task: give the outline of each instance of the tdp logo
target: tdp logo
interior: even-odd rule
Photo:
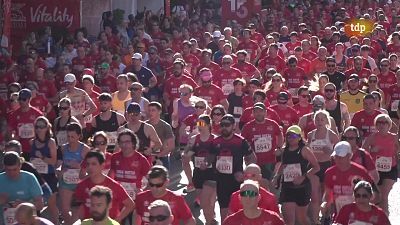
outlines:
[[[360,19],[350,19],[352,20],[348,20],[345,24],[344,31],[349,37],[354,36],[364,36],[367,34],[372,32],[374,23],[370,20]]]

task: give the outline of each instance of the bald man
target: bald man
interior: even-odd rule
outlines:
[[[52,222],[44,218],[40,217],[38,217],[36,211],[37,211],[35,206],[31,203],[26,202],[20,204],[16,207],[15,220],[17,221],[16,225],[38,225],[36,224],[45,225],[54,225]]]
[[[161,200],[156,200],[150,204],[149,208],[149,212],[150,216],[149,217],[150,225],[171,225],[174,218],[171,209],[167,201]]]
[[[273,211],[279,214],[279,210],[277,201],[275,195],[270,192],[266,189],[262,187],[259,187],[260,200],[258,203],[258,207],[269,210]],[[258,185],[262,178],[261,171],[260,167],[256,164],[250,164],[245,168],[244,172],[244,176],[246,180],[251,180],[257,183]],[[235,192],[231,195],[231,200],[229,206],[229,214],[232,214],[237,212],[242,209],[243,209],[243,205],[241,204],[240,197],[240,190]]]

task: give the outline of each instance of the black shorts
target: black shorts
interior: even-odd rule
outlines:
[[[50,187],[52,192],[54,193],[58,192],[58,179],[55,174],[41,174],[41,176],[46,182]]]
[[[240,183],[235,179],[233,174],[229,175],[221,174],[217,174],[216,178],[217,184],[217,197],[220,208],[228,208],[230,202],[231,194],[237,191],[240,190]]]
[[[330,161],[326,161],[324,162],[319,162],[320,168],[320,170],[314,175],[318,176],[320,183],[323,183],[324,182],[325,174],[326,170],[330,167],[332,166],[332,162]]]
[[[310,182],[306,182],[302,187],[295,188],[291,187],[282,187],[280,194],[279,201],[281,204],[284,203],[294,202],[298,206],[302,206],[300,207],[306,206],[310,203],[311,195],[311,186]]]
[[[379,179],[378,185],[382,185],[383,184],[383,180],[386,179],[394,180],[396,181],[398,177],[398,172],[397,167],[392,167],[390,171],[386,172],[382,172],[378,171],[380,180]]]
[[[215,175],[216,175],[213,169],[208,169],[203,171],[197,168],[195,168],[193,172],[193,179],[192,177],[193,184],[196,189],[202,189],[205,182],[206,181],[214,181],[216,180]]]
[[[260,166],[262,175],[262,178],[264,178],[270,181],[270,179],[271,181],[274,175],[275,163],[267,163],[265,164]]]

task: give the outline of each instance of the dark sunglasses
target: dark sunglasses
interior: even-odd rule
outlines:
[[[94,142],[94,146],[105,145],[106,145],[106,141],[96,141],[98,142]]]
[[[327,67],[335,67],[337,65],[333,64],[327,64]]]
[[[381,67],[388,67],[390,65],[386,64],[381,64]]]
[[[356,198],[362,198],[366,199],[370,197],[368,194],[361,194],[355,193],[354,196]]]
[[[190,93],[181,92],[180,95],[181,96],[188,96]]]
[[[323,91],[328,92],[335,92],[335,90],[333,89],[326,89]]]
[[[258,196],[259,193],[256,191],[251,190],[247,190],[245,191],[241,191],[240,194],[241,197],[254,197]]]
[[[64,111],[69,109],[71,107],[59,107],[59,110],[64,110]]]
[[[205,106],[196,105],[195,108],[198,109],[205,109]]]
[[[156,222],[154,221],[160,222],[164,221],[170,217],[171,216],[162,215],[158,215],[156,216],[149,216],[149,221],[152,222]]]
[[[285,136],[289,139],[296,139],[301,137],[301,135],[292,133],[289,133]]]
[[[154,184],[150,182],[148,182],[148,185],[151,187],[155,187],[159,188],[163,186],[164,184],[165,183],[155,184]]]
[[[229,127],[233,125],[230,123],[220,123],[220,126],[223,127]]]
[[[47,128],[47,126],[43,126],[35,125],[35,129],[43,129]]]

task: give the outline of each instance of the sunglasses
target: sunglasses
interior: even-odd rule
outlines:
[[[158,215],[156,216],[149,216],[149,221],[152,222],[156,222],[154,221],[160,222],[164,221],[170,217],[171,216],[162,215]]]
[[[337,65],[333,64],[327,64],[327,67],[335,67]]]
[[[297,139],[301,137],[301,135],[293,133],[289,133],[285,136],[289,139]]]
[[[256,191],[251,190],[247,190],[245,191],[241,191],[240,194],[241,197],[254,197],[258,196],[259,193]]]
[[[220,126],[223,127],[229,127],[233,125],[230,123],[220,123]]]
[[[64,110],[64,111],[69,109],[69,107],[59,107],[59,110]]]
[[[35,128],[36,129],[43,129],[47,128],[46,124],[45,126],[36,125]]]
[[[140,112],[128,112],[127,114],[130,116],[139,116],[140,114]]]
[[[133,91],[137,91],[142,89],[140,88],[132,88],[129,90]]]
[[[326,89],[323,91],[328,92],[335,92],[335,90],[333,89]]]
[[[94,145],[97,146],[102,145],[106,145],[106,141],[97,141],[99,142],[94,142]]]
[[[381,67],[388,67],[390,65],[386,64],[381,64]]]
[[[195,108],[198,109],[205,109],[205,106],[196,105]]]
[[[150,182],[148,182],[148,185],[151,187],[155,187],[159,188],[165,185],[163,184],[165,183],[155,184],[154,184]]]
[[[356,198],[362,198],[366,199],[370,197],[369,196],[368,194],[361,194],[355,193],[354,196]]]

